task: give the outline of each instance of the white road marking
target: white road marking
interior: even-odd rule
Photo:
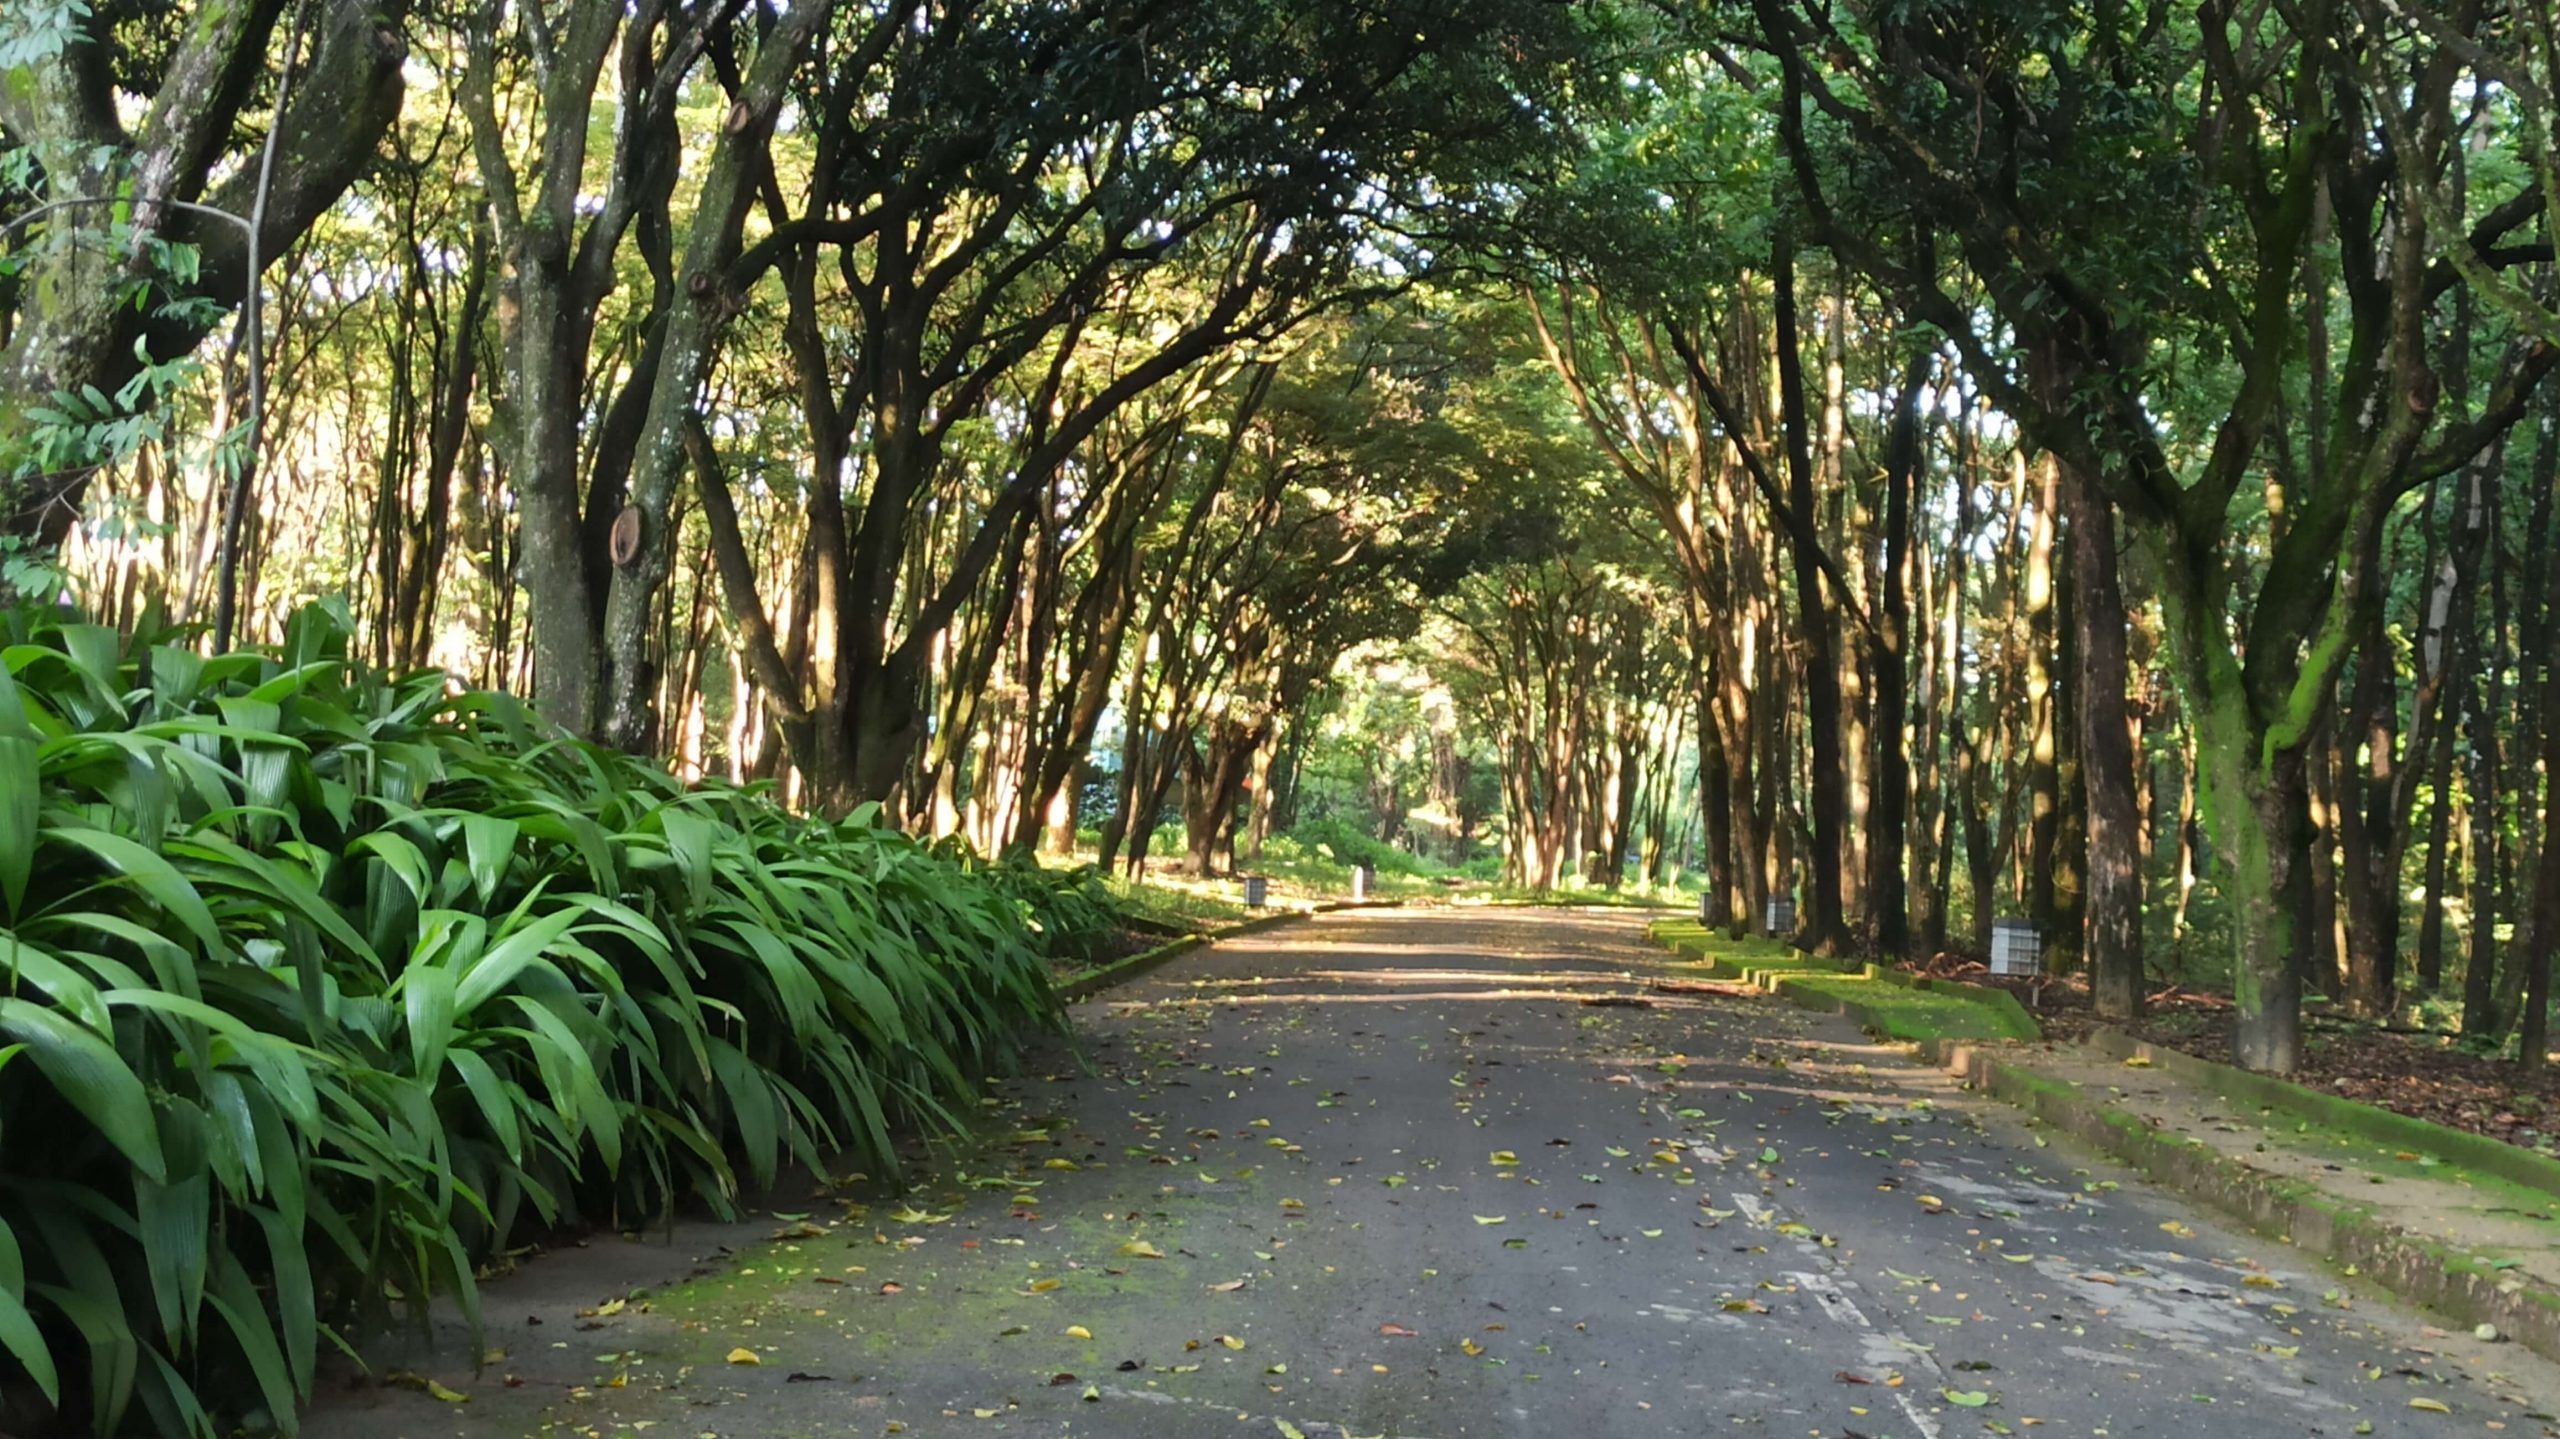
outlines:
[[[1829,1318],[1858,1337],[1863,1361],[1871,1367],[1899,1366],[1925,1372],[1935,1387],[1943,1387],[1945,1376],[1932,1353],[1893,1329],[1876,1326],[1848,1293],[1857,1286],[1815,1240],[1796,1241],[1807,1261],[1821,1269],[1792,1272],[1787,1276]],[[1943,1432],[1936,1415],[1922,1407],[1922,1396],[1905,1387],[1888,1391],[1922,1439],[1941,1439]],[[1774,1208],[1753,1195],[1738,1192],[1730,1195],[1733,1205],[1759,1227],[1771,1227],[1776,1219]]]

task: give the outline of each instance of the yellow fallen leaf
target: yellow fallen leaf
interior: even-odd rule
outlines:
[[[1217,1342],[1232,1351],[1243,1351],[1246,1346],[1245,1342],[1234,1335],[1217,1335]]]
[[[2189,1226],[2180,1221],[2172,1220],[2161,1223],[2158,1228],[2178,1238],[2193,1238],[2196,1232]]]
[[[1517,1166],[1520,1162],[1515,1152],[1507,1150],[1498,1150],[1491,1153],[1490,1162],[1497,1166]]]
[[[761,1364],[761,1359],[753,1350],[743,1347],[737,1347],[729,1351],[725,1359],[729,1364],[754,1366]]]
[[[1043,1293],[1052,1292],[1062,1287],[1063,1280],[1052,1277],[1039,1279],[1032,1282],[1029,1287],[1032,1293]]]
[[[470,1396],[430,1379],[426,1385],[426,1392],[437,1400],[451,1404],[469,1403]]]
[[[2428,1398],[2413,1398],[2407,1402],[2410,1409],[2433,1413],[2451,1413],[2449,1406],[2440,1401]]]
[[[1070,1325],[1063,1331],[1066,1337],[1082,1340],[1089,1340],[1093,1337],[1091,1331],[1084,1325]]]
[[[623,1298],[615,1298],[595,1307],[590,1313],[596,1317],[611,1317],[620,1313],[626,1308],[627,1300]]]
[[[1243,1279],[1235,1279],[1207,1286],[1211,1293],[1232,1293],[1245,1287],[1247,1281]]]
[[[1151,1259],[1161,1259],[1166,1256],[1162,1250],[1150,1242],[1134,1239],[1119,1246],[1119,1253],[1124,1256]]]
[[[1470,1357],[1481,1356],[1485,1351],[1485,1347],[1471,1338],[1462,1338],[1461,1347],[1462,1351]]]
[[[2269,1289],[2281,1287],[2281,1281],[2265,1274],[2252,1274],[2244,1278],[2243,1282],[2246,1287]]]
[[[1474,1221],[1479,1225],[1484,1226],[1499,1225],[1507,1222],[1507,1216],[1496,1216],[1474,1215]]]
[[[1044,1167],[1049,1170],[1068,1171],[1075,1171],[1080,1169],[1080,1165],[1071,1159],[1060,1157],[1054,1157],[1045,1161]]]

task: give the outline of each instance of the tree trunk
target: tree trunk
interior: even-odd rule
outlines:
[[[2136,764],[2128,706],[2127,628],[2112,509],[2089,478],[2073,467],[2066,477],[2078,591],[2076,609],[2081,771],[2086,793],[2087,894],[2084,945],[2094,1007],[2101,1017],[2121,1021],[2139,1018],[2143,999],[2143,876],[2140,839],[2143,821],[2136,790]]]
[[[2025,747],[2025,829],[2026,909],[2039,934],[2058,949],[2064,922],[2057,889],[2057,859],[2063,822],[2059,754],[2063,741],[2059,713],[2062,678],[2052,663],[2060,634],[2055,576],[2060,484],[2060,461],[2048,454],[2042,461],[2024,581],[2024,653],[2028,732]]]
[[[2205,615],[2175,581],[2160,586],[2178,662],[2185,670],[2196,740],[2198,800],[2227,881],[2224,890],[2235,924],[2233,1057],[2242,1067],[2281,1075],[2298,1067],[2301,1051],[2298,950],[2304,941],[2302,918],[2307,912],[2307,871],[2302,862],[2302,758],[2299,749],[2268,752],[2266,732],[2249,709],[2238,675],[2217,669],[2214,656],[2227,654],[2221,634],[2191,628],[2222,623],[2218,616]]]
[[[1871,660],[1875,746],[1874,793],[1868,812],[1869,881],[1866,887],[1872,951],[1890,963],[1907,957],[1910,946],[1905,844],[1910,784],[1907,683],[1912,557],[1912,494],[1920,463],[1918,407],[1930,360],[1926,353],[1913,355],[1905,368],[1886,448],[1883,565],[1878,585],[1882,600]]]
[[[1839,667],[1832,646],[1833,619],[1814,524],[1816,500],[1796,295],[1796,270],[1793,243],[1782,239],[1775,258],[1773,326],[1784,411],[1789,507],[1794,513],[1788,537],[1797,604],[1799,652],[1810,763],[1810,918],[1805,930],[1805,947],[1821,954],[1838,954],[1845,946],[1842,879],[1847,774],[1843,750],[1843,711]]]

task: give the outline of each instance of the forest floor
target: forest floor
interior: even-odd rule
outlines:
[[[2450,1035],[2392,1030],[2315,1015],[2307,1016],[2303,1065],[2292,1078],[2303,1085],[2414,1117],[2536,1149],[2560,1140],[2560,1070],[2548,1065],[2528,1076],[2512,1061],[2465,1052]],[[2227,997],[2173,989],[2150,996],[2144,1020],[2129,1029],[2137,1038],[2214,1062],[2229,1063],[2233,1008]],[[2017,980],[1989,977],[1976,967],[1960,975],[1968,982],[2002,987],[2014,992],[2052,1040],[2077,1040],[2099,1027],[2085,986],[2075,980]]]
[[[2516,1347],[2431,1329],[2375,1292],[2229,1227],[1830,1017],[1735,987],[1684,982],[1696,969],[1644,942],[1645,913],[1490,909],[1344,911],[1206,947],[1075,1008],[1076,1046],[1042,1056],[991,1099],[983,1143],[948,1154],[908,1190],[841,1189],[730,1225],[692,1223],[539,1256],[485,1290],[486,1332],[381,1346],[373,1379],[331,1385],[304,1428],[315,1439],[1078,1434],[1302,1438],[1796,1433],[1831,1439],[2130,1436],[2560,1434],[2560,1371]]]

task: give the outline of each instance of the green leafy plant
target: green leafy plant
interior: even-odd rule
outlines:
[[[857,815],[839,824],[792,815],[748,789],[683,789],[651,763],[565,739],[504,694],[458,690],[439,672],[391,676],[348,661],[344,618],[316,608],[298,616],[280,650],[214,656],[22,609],[0,619],[0,1386],[90,1431],[214,1435],[239,1418],[289,1431],[319,1354],[444,1292],[474,1313],[474,1265],[526,1231],[698,1201],[723,1210],[790,1160],[815,1165],[842,1151],[887,1168],[901,1127],[957,1128],[962,1098],[1056,1012],[1044,957],[1016,899],[979,872]]]

